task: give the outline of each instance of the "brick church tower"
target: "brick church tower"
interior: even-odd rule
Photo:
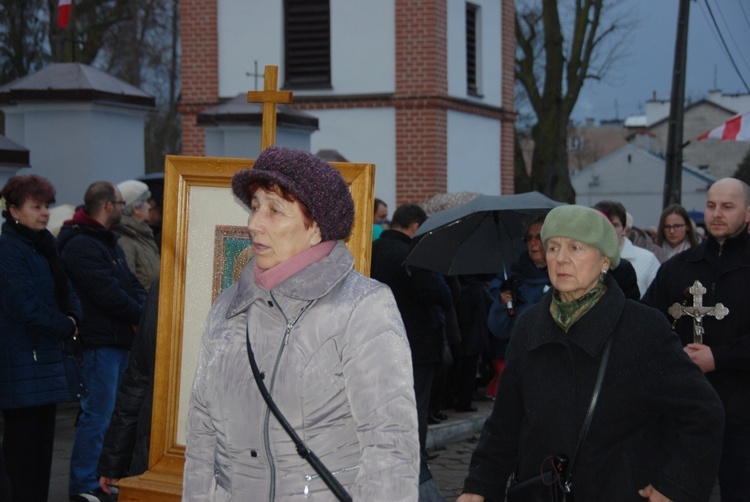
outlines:
[[[394,208],[404,202],[420,202],[436,194],[457,191],[472,191],[490,194],[513,193],[514,77],[514,0],[336,0],[286,0],[282,2],[245,2],[241,0],[182,0],[181,7],[183,155],[205,155],[205,132],[195,123],[198,113],[250,89],[248,60],[280,66],[280,87],[294,92],[294,107],[320,118],[320,130],[312,136],[313,154],[320,149],[337,149],[351,162],[374,162],[377,166],[376,194]],[[302,32],[301,60],[290,55],[295,40],[289,20],[296,6],[306,10],[320,8],[327,23],[327,67],[318,86],[304,81],[305,61],[311,61],[315,35],[312,19]],[[256,27],[265,39],[252,39]],[[241,17],[244,30],[231,24]],[[245,47],[242,53],[231,46]]]

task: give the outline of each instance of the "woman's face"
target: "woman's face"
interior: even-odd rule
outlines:
[[[684,241],[686,237],[687,231],[686,223],[680,215],[672,213],[666,216],[664,226],[664,239],[673,247],[675,247]]]
[[[252,195],[248,225],[253,243],[253,249],[258,267],[263,270],[267,270],[279,264],[321,242],[320,231],[317,224],[313,223],[309,228],[305,228],[305,219],[301,204],[297,201],[289,202],[277,194],[263,189],[259,189]]]
[[[35,231],[40,231],[46,229],[49,219],[49,204],[33,198],[27,198],[20,207],[12,205],[8,208],[12,217],[21,224]]]
[[[549,275],[552,284],[560,293],[563,301],[568,302],[579,298],[593,288],[596,284],[603,272],[609,268],[610,262],[609,258],[603,256],[599,250],[591,246],[575,240],[563,237],[553,237],[547,240],[546,256]]]
[[[132,217],[136,222],[140,223],[144,223],[148,222],[149,218],[150,205],[149,202],[143,202],[141,207],[133,207],[132,213]]]

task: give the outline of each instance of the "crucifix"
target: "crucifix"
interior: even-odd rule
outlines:
[[[274,145],[276,133],[276,121],[277,115],[276,104],[281,103],[288,104],[293,102],[292,93],[288,91],[277,91],[278,77],[278,66],[267,65],[265,68],[264,85],[264,91],[248,91],[248,102],[255,103],[263,103],[261,141],[261,152],[269,147]]]
[[[258,77],[264,77],[264,74],[259,74],[258,71],[258,61],[254,60],[254,73],[246,72],[246,76],[255,78],[254,79],[254,90],[257,91],[258,89]]]
[[[693,325],[694,343],[703,343],[704,329],[702,325],[702,318],[708,316],[712,316],[719,320],[723,319],[730,312],[721,302],[712,307],[703,307],[703,295],[707,290],[697,279],[687,292],[692,293],[693,301],[693,306],[685,306],[675,302],[667,311],[675,320],[680,318],[683,314],[688,315],[693,318]]]

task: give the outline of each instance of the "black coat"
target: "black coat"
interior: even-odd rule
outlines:
[[[83,314],[79,327],[79,332],[84,348],[113,347],[129,350],[134,337],[133,327],[138,324],[146,297],[146,291],[128,267],[122,250],[117,244],[115,234],[98,224],[79,209],[72,220],[64,223],[58,238],[61,260],[81,303]]]
[[[440,362],[442,358],[443,344],[443,321],[440,314],[440,309],[446,311],[452,307],[452,298],[448,286],[435,272],[416,268],[405,269],[404,262],[410,250],[410,239],[408,235],[396,230],[385,230],[377,240],[373,242],[371,277],[389,286],[393,293],[403,320],[411,349],[413,362],[418,363]]]
[[[551,291],[516,322],[492,414],[486,423],[472,459],[463,491],[483,495],[490,500],[502,500],[506,481],[517,464],[520,480],[538,475],[544,458],[560,452],[572,457],[592,393],[605,341],[613,337],[610,357],[599,400],[588,434],[573,471],[576,502],[605,501],[641,501],[638,490],[650,484],[671,500],[705,502],[709,498],[718,472],[723,424],[723,413],[719,399],[701,372],[682,350],[681,344],[659,312],[626,298],[611,277],[606,277],[607,293],[565,334],[549,315]]]
[[[638,301],[644,292],[640,292],[637,282],[637,276],[634,268],[630,262],[625,259],[621,259],[617,267],[608,272],[615,280],[627,298]]]
[[[703,297],[703,306],[710,306],[721,303],[729,309],[729,314],[721,320],[710,317],[703,317],[704,343],[710,347],[714,357],[716,370],[705,374],[709,381],[715,388],[724,405],[728,423],[750,424],[750,307],[750,239],[744,230],[739,236],[726,240],[722,247],[712,236],[702,243],[675,256],[662,265],[655,279],[643,298],[643,302],[660,310],[672,322],[672,317],[667,314],[667,310],[674,302],[692,304],[692,296],[686,299],[685,292],[698,279],[707,290]],[[675,323],[675,329],[680,336],[683,344],[693,343],[693,321],[689,316],[684,316]]]
[[[99,475],[115,479],[130,476],[140,475],[148,469],[148,463],[153,395],[153,385],[158,314],[159,280],[158,277],[152,284],[134,342],[129,355],[129,362],[118,391],[115,407],[104,442],[97,471]]]

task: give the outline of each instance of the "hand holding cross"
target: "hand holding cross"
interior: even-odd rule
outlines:
[[[693,306],[685,306],[675,302],[667,311],[675,320],[680,318],[683,314],[688,315],[693,318],[693,325],[694,343],[703,343],[704,329],[702,325],[702,319],[706,316],[712,316],[719,320],[723,319],[730,311],[720,303],[712,307],[703,307],[703,296],[707,291],[700,281],[696,280],[689,290],[693,297]]]

